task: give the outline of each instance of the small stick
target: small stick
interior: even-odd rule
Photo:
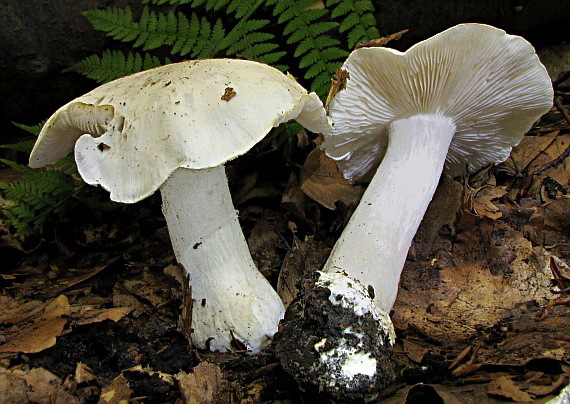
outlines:
[[[553,82],[553,87],[556,88],[565,81],[570,78],[570,70],[564,73],[555,80]]]
[[[534,171],[533,175],[538,175],[550,168],[554,167],[558,165],[564,161],[570,154],[570,144],[563,153],[555,159],[545,164],[538,169]],[[554,103],[556,107],[563,116],[570,126],[570,114],[564,106],[562,102],[562,98],[558,96],[559,97],[555,97]]]

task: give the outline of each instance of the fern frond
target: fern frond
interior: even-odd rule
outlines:
[[[39,231],[45,224],[48,217],[51,212],[59,213],[64,212],[69,205],[65,203],[72,197],[76,181],[65,172],[57,169],[42,169],[36,170],[10,161],[2,160],[2,162],[23,173],[22,180],[9,183],[0,182],[0,187],[9,203],[3,212],[10,224],[15,228],[17,237],[25,237]]]
[[[163,64],[158,58],[147,53],[142,54],[129,52],[128,54],[115,50],[105,50],[100,58],[98,55],[92,55],[87,57],[68,68],[63,72],[73,72],[81,74],[95,81],[100,84],[108,82],[124,76],[170,63],[169,58]]]
[[[267,0],[267,4],[274,6],[273,15],[276,16],[279,24],[285,24],[283,34],[288,37],[286,43],[296,45],[294,56],[300,58],[299,65],[305,72],[304,78],[313,81],[310,88],[322,97],[326,97],[328,90],[322,83],[327,82],[329,83],[342,59],[347,57],[348,53],[340,48],[340,41],[329,34],[339,27],[339,23],[334,21],[326,21],[325,17],[329,14],[329,10],[325,8],[314,8],[315,0]]]
[[[15,143],[3,145],[0,145],[0,148],[12,150],[20,152],[24,152],[28,153],[32,150],[35,143],[35,140],[25,140],[27,141],[23,141]]]
[[[43,120],[43,121],[35,125],[27,125],[14,122],[12,122],[13,125],[29,133],[37,136],[40,132],[44,124],[45,124],[46,120]]]
[[[338,32],[345,33],[346,31],[348,46],[349,48],[353,48],[357,43],[367,41],[379,37],[380,33],[376,27],[376,20],[374,16],[374,6],[371,0],[327,0],[325,4],[329,7],[334,6],[331,13],[331,18],[336,19],[342,18]]]

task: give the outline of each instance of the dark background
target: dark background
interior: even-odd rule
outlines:
[[[117,42],[110,40],[102,33],[95,31],[81,13],[99,7],[114,6],[123,7],[129,4],[135,9],[142,7],[139,0],[0,0],[0,143],[16,141],[22,132],[11,125],[11,121],[28,124],[35,124],[46,118],[60,106],[94,87],[95,83],[74,73],[60,73],[66,68],[85,57],[94,53],[101,53],[105,48],[117,46]],[[414,43],[459,23],[468,22],[486,23],[504,29],[509,33],[523,36],[539,49],[546,45],[570,40],[570,0],[564,0],[405,0],[375,0],[377,17],[382,35],[388,35],[404,29],[411,30],[400,40],[389,45],[404,50]]]

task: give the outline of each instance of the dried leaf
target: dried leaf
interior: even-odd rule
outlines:
[[[301,188],[309,197],[323,206],[331,210],[336,210],[335,203],[339,201],[347,205],[358,202],[364,191],[363,186],[353,186],[342,175],[335,161],[326,156],[324,152],[317,147],[308,155],[301,171],[300,180]]]
[[[277,284],[277,291],[284,303],[286,308],[296,296],[299,291],[298,285],[307,274],[321,270],[330,252],[330,248],[327,248],[324,244],[309,238],[303,242],[299,243],[297,247],[289,251],[283,261]]]
[[[413,342],[406,338],[403,342],[403,350],[407,357],[411,360],[416,363],[421,363],[423,358],[426,353],[431,350]]]
[[[432,255],[433,252],[447,248],[450,249],[450,238],[455,232],[457,218],[461,210],[461,199],[463,192],[463,186],[448,175],[443,175],[413,240],[409,253],[410,257],[415,260],[424,259]]]
[[[222,373],[218,366],[207,362],[202,362],[193,369],[193,373],[188,374],[181,372],[176,376],[180,387],[181,394],[185,404],[207,404],[214,403],[217,395],[221,388],[224,381]]]
[[[531,241],[548,249],[552,254],[556,255],[570,263],[570,197],[565,197],[553,201],[540,207],[531,217],[529,221],[523,228],[523,234]]]
[[[287,218],[278,212],[274,212],[270,210],[264,210],[261,218],[256,221],[247,239],[248,245],[253,259],[260,271],[269,277],[272,268],[278,268],[283,260],[284,253],[290,248],[285,238],[285,234],[289,231],[287,227]]]
[[[101,396],[100,394],[99,404],[127,404],[129,401],[133,392],[130,388],[129,384],[126,378],[121,374],[113,380],[113,382],[108,386],[102,389]]]
[[[0,403],[21,404],[26,404],[30,402],[27,392],[29,390],[25,381],[20,374],[4,368],[0,368]]]
[[[109,320],[116,322],[130,313],[134,309],[130,307],[116,307],[109,309],[91,309],[83,311],[79,316],[75,315],[72,322],[73,325],[82,325],[94,323]]]
[[[500,218],[502,214],[498,206],[493,203],[493,201],[504,196],[507,192],[507,187],[498,187],[487,185],[474,190],[469,190],[466,196],[471,203],[465,205],[469,206],[470,204],[471,211],[474,215],[487,217],[491,219],[496,220]]]
[[[282,197],[281,202],[286,209],[297,219],[306,226],[310,228],[313,228],[320,218],[320,213],[318,210],[318,205],[314,203],[309,199],[304,191],[299,187],[299,182],[293,172],[290,177],[288,186]]]
[[[32,313],[37,311],[38,307],[41,307],[45,304],[39,300],[23,301],[20,299],[15,299],[9,296],[0,296],[0,307],[2,308],[0,311],[0,324],[13,324],[21,321],[24,319],[29,317]]]
[[[546,302],[551,298],[550,285],[551,273],[548,266],[549,256],[542,248],[535,249],[530,241],[501,221],[475,217],[464,213],[461,221],[457,226],[456,240],[446,262],[433,267],[431,260],[413,262],[408,260],[401,277],[399,293],[394,309],[394,322],[402,324],[413,323],[439,340],[466,343],[478,334],[478,328],[492,326],[508,315],[508,311],[521,303],[531,301]]]
[[[62,380],[57,376],[45,369],[41,368],[35,368],[30,370],[27,374],[22,377],[26,382],[30,390],[28,394],[29,401],[35,403],[43,403],[47,404],[52,403],[71,404],[75,404],[79,403],[79,400],[63,389]]]
[[[389,42],[393,40],[399,40],[402,36],[410,30],[406,29],[401,31],[400,31],[385,37],[380,38],[361,43],[359,43],[355,46],[355,50],[356,49],[364,47],[378,47],[386,45]]]
[[[67,297],[60,295],[59,297],[48,302],[25,318],[5,333],[6,341],[0,348],[0,356],[5,357],[17,352],[32,353],[39,352],[56,344],[56,338],[64,333],[64,328],[67,323],[67,319],[71,313],[70,306]]]
[[[164,293],[164,277],[159,276],[148,268],[143,268],[143,276],[132,279],[127,279],[123,281],[123,285],[128,292],[145,301],[150,303],[154,308],[161,307],[170,301],[170,295]]]
[[[498,396],[504,398],[510,399],[516,402],[533,402],[533,397],[519,388],[509,377],[503,376],[489,383],[488,388],[488,394],[492,396]]]
[[[74,376],[75,380],[78,384],[85,382],[90,382],[88,381],[96,380],[96,376],[94,375],[92,370],[86,365],[80,362],[78,362],[76,367]]]
[[[568,376],[563,374],[558,376],[558,378],[554,382],[549,385],[531,385],[525,390],[536,396],[546,396],[554,393],[558,391],[562,386],[566,385]]]

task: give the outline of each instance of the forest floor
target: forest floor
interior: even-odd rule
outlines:
[[[566,154],[570,143],[570,125],[555,108],[524,139],[506,162],[462,179],[443,178],[410,250],[392,317],[396,328],[397,383],[381,391],[373,403],[414,403],[546,402],[570,381],[570,267],[570,160]],[[326,403],[332,401],[312,387],[298,384],[281,366],[272,346],[260,355],[250,356],[244,353],[207,353],[194,350],[178,329],[183,290],[180,270],[175,262],[157,195],[111,216],[100,212],[81,212],[50,230],[44,237],[23,241],[13,238],[8,228],[1,229],[0,248],[0,403],[120,403]],[[315,140],[301,134],[293,153],[284,159],[282,146],[268,138],[255,151],[229,164],[228,171],[234,199],[252,254],[259,268],[276,287],[286,303],[294,297],[296,283],[304,273],[319,269],[357,203],[363,187],[346,184],[332,163],[315,148]],[[1,170],[3,181],[14,173]]]

